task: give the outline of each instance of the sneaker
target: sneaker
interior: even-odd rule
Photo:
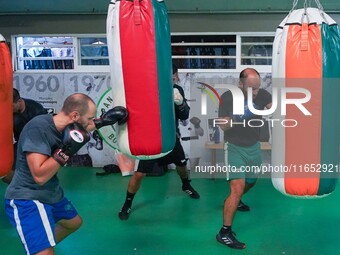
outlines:
[[[182,190],[188,194],[191,198],[196,199],[200,198],[200,196],[196,190],[190,185],[190,180],[189,183],[185,184],[182,185]]]
[[[237,208],[238,211],[250,211],[250,207],[242,202],[243,201],[240,201]]]
[[[230,230],[227,234],[223,235],[220,234],[222,233],[218,233],[216,236],[216,240],[221,243],[228,246],[229,247],[235,249],[245,249],[246,247],[245,243],[240,242],[235,238],[236,234]]]
[[[129,217],[129,213],[131,212],[131,208],[127,208],[127,209],[123,207],[119,213],[118,212],[118,217],[122,220],[127,220]]]

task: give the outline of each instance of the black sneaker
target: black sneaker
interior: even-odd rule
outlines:
[[[222,233],[218,233],[216,236],[216,240],[221,243],[228,246],[229,247],[235,249],[245,249],[246,247],[245,243],[240,242],[235,238],[236,234],[230,230],[227,234],[223,235],[220,234]]]
[[[129,217],[129,213],[131,212],[131,208],[127,208],[127,209],[123,207],[119,213],[118,212],[118,217],[122,220],[127,220]]]
[[[182,185],[182,190],[188,194],[191,198],[196,199],[200,198],[200,196],[196,190],[190,185],[190,181],[187,183]]]
[[[250,211],[250,207],[242,202],[243,201],[240,201],[237,208],[238,211]]]

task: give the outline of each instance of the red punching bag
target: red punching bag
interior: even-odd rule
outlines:
[[[275,188],[284,194],[295,197],[316,198],[322,197],[332,193],[337,184],[339,172],[339,160],[340,122],[339,107],[340,87],[339,83],[340,75],[340,29],[334,20],[324,12],[322,7],[317,0],[318,8],[307,7],[307,2],[305,1],[305,9],[293,9],[281,23],[277,29],[273,47],[273,86],[288,91],[297,87],[310,93],[310,98],[305,104],[310,114],[303,113],[293,104],[288,105],[284,116],[278,111],[273,115],[273,119],[280,120],[293,120],[297,123],[295,127],[284,127],[278,126],[273,129],[272,160],[273,166],[281,170],[272,172],[272,179]],[[289,96],[295,98],[303,98],[302,94],[289,92]]]
[[[0,128],[0,153],[1,157],[0,162],[0,178],[6,176],[11,169],[13,164],[14,157],[13,140],[13,79],[11,59],[10,52],[8,46],[5,41],[4,37],[0,33],[0,117],[1,121]]]
[[[107,35],[109,55],[113,106],[123,106],[128,110],[129,116],[127,123],[117,127],[117,149],[128,156],[143,159],[157,158],[169,153],[174,147],[176,136],[172,76],[171,43],[169,22],[166,7],[163,0],[121,0],[112,0],[109,6],[107,21]],[[106,140],[105,129],[101,129],[100,133]]]

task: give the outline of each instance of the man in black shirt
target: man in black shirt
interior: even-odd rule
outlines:
[[[161,166],[165,166],[172,163],[176,164],[176,169],[178,174],[181,179],[182,183],[182,190],[189,195],[192,199],[198,199],[200,196],[196,190],[191,186],[186,165],[187,160],[186,160],[183,148],[180,142],[179,120],[186,120],[189,116],[189,112],[190,108],[186,102],[184,92],[182,88],[176,84],[178,81],[178,71],[177,67],[173,64],[173,71],[174,105],[175,109],[176,131],[176,142],[173,150],[168,154],[163,157],[158,159],[146,160],[141,160],[138,162],[138,166],[137,170],[131,178],[129,182],[127,190],[126,199],[124,203],[122,208],[118,214],[118,217],[122,220],[126,220],[128,219],[134,197],[141,185],[142,181],[146,174],[152,171],[154,164],[158,164]]]
[[[13,172],[15,169],[15,164],[17,152],[17,142],[22,131],[24,127],[30,120],[36,116],[43,114],[48,114],[41,104],[31,99],[21,98],[19,91],[13,87],[13,125],[14,147],[14,163],[12,169],[2,180],[7,184],[11,182],[13,176]]]
[[[227,177],[230,184],[230,193],[224,202],[223,219],[223,226],[216,236],[217,241],[222,243],[232,248],[239,249],[243,249],[247,246],[236,239],[232,230],[232,224],[234,216],[237,210],[249,211],[249,207],[241,202],[241,196],[256,184],[256,173],[246,170],[247,167],[256,167],[260,168],[262,162],[261,147],[259,140],[260,136],[260,125],[254,123],[261,122],[263,117],[253,114],[248,108],[248,103],[247,92],[248,88],[252,88],[252,100],[254,108],[261,111],[265,108],[271,108],[272,100],[271,94],[264,89],[260,89],[261,79],[259,73],[254,69],[248,68],[243,70],[240,74],[239,88],[243,91],[244,97],[244,115],[234,115],[233,110],[233,97],[231,91],[225,92],[221,97],[222,102],[219,108],[219,118],[225,120],[225,124],[219,126],[224,130],[225,149],[225,162],[228,166],[229,171]]]

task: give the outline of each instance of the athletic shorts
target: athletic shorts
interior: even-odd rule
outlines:
[[[9,218],[10,222],[16,229],[27,254],[34,254],[51,247],[55,246],[56,242],[54,232],[55,223],[63,219],[72,219],[78,215],[77,211],[68,199],[65,198],[61,201],[54,204],[45,204],[35,200],[25,200],[5,199],[6,212]]]
[[[184,151],[179,139],[177,138],[176,137],[176,142],[173,150],[168,154],[163,157],[157,159],[145,160],[139,160],[137,170],[137,172],[147,173],[151,172],[154,166],[154,164],[158,164],[161,166],[165,166],[173,163],[177,166],[186,166],[186,160]]]
[[[261,169],[262,157],[261,146],[259,142],[251,146],[247,147],[243,147],[239,146],[226,142],[224,148],[225,159],[225,163],[228,167],[227,176],[227,180],[240,179],[245,179],[246,183],[250,184],[256,182],[259,173]]]

